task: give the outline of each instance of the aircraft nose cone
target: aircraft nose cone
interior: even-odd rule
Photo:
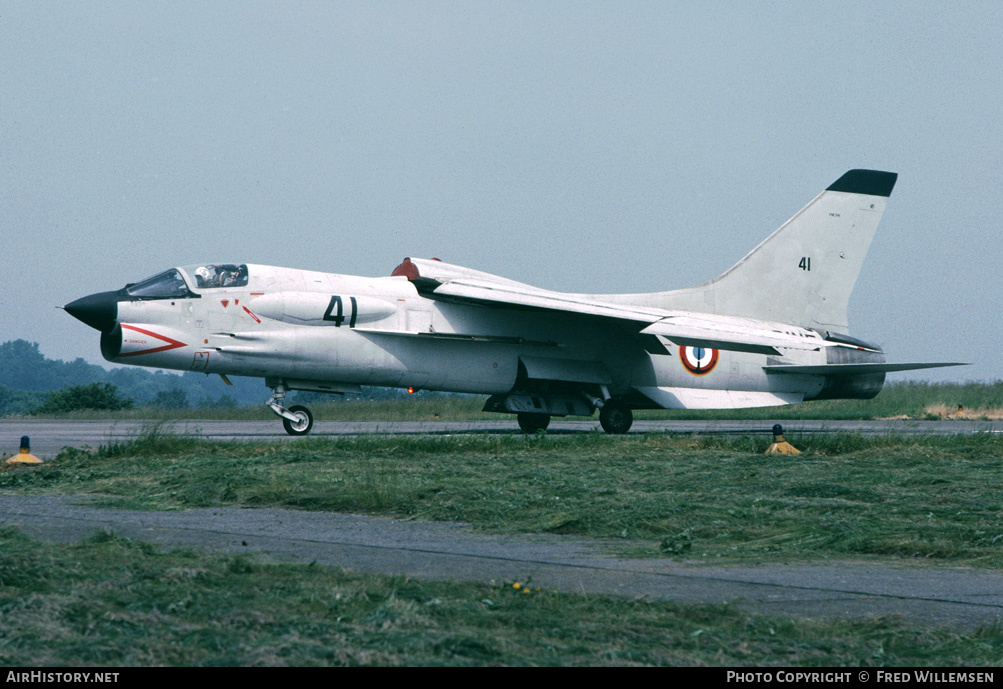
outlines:
[[[89,326],[103,332],[113,330],[117,320],[117,308],[119,297],[117,292],[103,292],[86,296],[67,304],[64,308],[71,315]]]

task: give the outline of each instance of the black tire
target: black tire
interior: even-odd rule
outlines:
[[[632,412],[623,401],[612,399],[607,401],[600,411],[599,419],[601,425],[605,432],[612,434],[624,434],[628,432],[632,424],[633,420]]]
[[[524,433],[533,434],[546,429],[549,425],[551,418],[549,414],[522,412],[524,413],[518,413],[517,417],[520,428]]]
[[[295,436],[299,436],[308,434],[312,428],[313,422],[313,417],[311,412],[306,406],[296,405],[288,408],[289,412],[299,417],[299,422],[293,422],[287,419],[283,418],[282,422],[287,433]]]

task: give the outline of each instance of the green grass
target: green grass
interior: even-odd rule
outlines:
[[[403,518],[465,522],[489,532],[574,534],[631,541],[631,555],[671,555],[702,562],[881,557],[999,568],[1003,565],[1003,493],[999,469],[1003,461],[1003,438],[991,434],[951,438],[869,438],[843,434],[787,437],[805,453],[792,456],[763,454],[769,438],[678,437],[662,434],[610,437],[600,433],[569,436],[436,437],[398,436],[330,440],[308,439],[272,444],[212,443],[151,432],[131,442],[105,447],[95,453],[67,449],[49,464],[28,470],[0,472],[0,491],[94,493],[107,506],[153,509],[179,509],[216,506],[263,506],[387,515]]]
[[[1003,633],[997,626],[970,631],[916,628],[894,618],[824,622],[749,614],[728,606],[692,606],[600,596],[564,594],[536,589],[524,594],[507,581],[482,584],[426,582],[404,578],[361,575],[313,565],[267,564],[247,558],[162,550],[104,533],[75,544],[55,546],[36,542],[9,530],[0,532],[0,666],[311,665],[541,665],[940,666],[996,666],[1003,660]]]
[[[132,441],[106,446],[95,452],[68,449],[44,466],[0,471],[0,490],[19,493],[85,493],[107,506],[160,509],[237,505],[340,511],[467,522],[487,532],[545,532],[622,539],[625,554],[679,558],[698,563],[808,561],[854,559],[1000,568],[1003,564],[1003,494],[1000,477],[1003,437],[985,434],[955,438],[869,437],[840,434],[787,436],[803,455],[762,455],[769,438],[580,434],[568,436],[378,436],[334,440],[306,438],[284,443],[211,443],[163,433],[155,426]],[[52,546],[0,529],[0,665],[561,665],[994,666],[1003,661],[1003,632],[998,626],[969,631],[914,626],[896,618],[824,622],[758,615],[727,606],[697,606],[541,591],[520,594],[509,581],[469,584],[362,575],[314,565],[268,564],[250,558],[168,551],[106,534],[75,544]]]

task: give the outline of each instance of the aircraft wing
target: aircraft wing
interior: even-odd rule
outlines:
[[[549,291],[484,273],[432,260],[406,259],[393,274],[407,276],[425,296],[452,301],[504,308],[519,308],[576,314],[586,317],[637,324],[639,333],[659,335],[678,345],[778,355],[778,348],[815,350],[830,345],[817,335],[792,334],[789,327],[778,324],[774,327],[749,319],[707,315],[604,302],[580,295]]]

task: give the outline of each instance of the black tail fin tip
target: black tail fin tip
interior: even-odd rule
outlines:
[[[847,172],[826,189],[829,191],[835,191],[853,193],[876,196],[889,197],[897,179],[897,173],[883,171],[856,169]]]

